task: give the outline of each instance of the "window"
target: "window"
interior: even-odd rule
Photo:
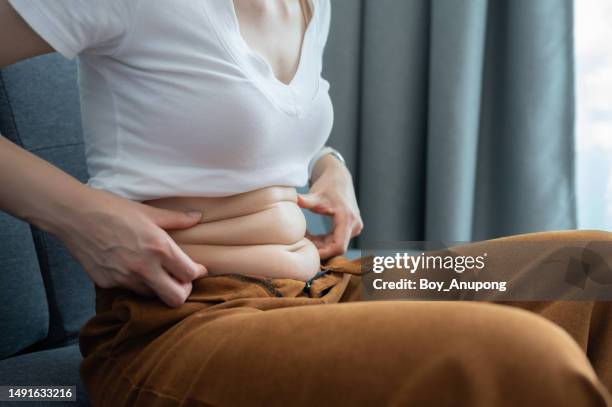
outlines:
[[[602,229],[612,231],[612,0],[574,0],[575,21],[576,93],[577,98],[576,109],[576,150],[577,156],[576,169],[578,216],[578,227],[584,229]]]

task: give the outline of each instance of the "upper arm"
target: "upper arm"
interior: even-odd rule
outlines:
[[[112,55],[119,49],[130,27],[132,11],[137,0],[0,0],[0,66],[26,58],[55,50],[68,59],[84,53],[103,55]]]
[[[8,2],[8,0],[0,0],[0,68],[5,66],[27,58],[48,53],[53,52],[53,48],[30,27],[19,15]]]

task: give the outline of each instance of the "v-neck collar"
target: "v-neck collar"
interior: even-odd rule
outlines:
[[[234,60],[254,83],[281,108],[287,113],[293,115],[298,115],[300,111],[310,100],[314,99],[319,87],[318,75],[320,70],[315,65],[319,59],[316,54],[316,38],[318,7],[317,0],[307,0],[311,10],[311,16],[303,36],[299,58],[298,65],[291,81],[287,84],[278,79],[268,61],[249,46],[240,32],[240,28],[233,0],[208,0],[201,3],[208,10],[206,14],[220,41]]]
[[[305,49],[312,34],[314,22],[315,11],[315,7],[312,0],[307,0],[310,8],[310,12],[311,16],[307,26],[302,36],[299,55],[298,66],[289,83],[285,83],[276,76],[270,62],[258,52],[253,49],[247,42],[242,35],[235,5],[234,0],[226,0],[229,4],[230,11],[233,18],[234,29],[242,48],[254,55],[255,58],[261,59],[262,64],[266,65],[273,77],[275,79],[281,84],[287,86],[292,86],[299,74],[303,64]]]

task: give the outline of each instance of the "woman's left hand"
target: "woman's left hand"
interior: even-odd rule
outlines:
[[[306,237],[313,242],[318,249],[321,259],[326,259],[343,254],[347,251],[350,239],[360,234],[363,228],[363,224],[357,202],[351,175],[347,167],[334,157],[328,154],[319,159],[313,171],[312,184],[308,194],[298,194],[298,205],[321,215],[333,216],[333,229],[329,234],[321,235],[313,235],[307,232]]]

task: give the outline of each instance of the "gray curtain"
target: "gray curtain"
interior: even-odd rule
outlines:
[[[329,143],[345,155],[354,178],[365,227],[362,240],[425,240],[468,241],[533,231],[574,228],[576,224],[574,186],[573,8],[571,0],[332,0],[332,24],[325,57],[324,75],[331,83],[330,91],[335,110],[335,123]]]

